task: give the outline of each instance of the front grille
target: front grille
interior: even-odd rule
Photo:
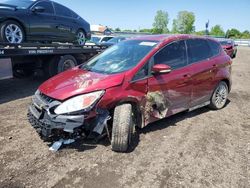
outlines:
[[[52,98],[40,92],[39,91],[39,95],[42,100],[46,103],[48,104],[53,102],[54,101],[56,100]]]

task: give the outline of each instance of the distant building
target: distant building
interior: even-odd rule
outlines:
[[[106,35],[110,35],[114,33],[110,30],[112,29],[110,29],[106,26],[100,25],[91,25],[90,27],[92,34],[97,34]]]

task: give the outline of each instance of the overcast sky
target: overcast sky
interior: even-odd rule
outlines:
[[[104,0],[54,0],[72,9],[85,19],[91,24],[102,24],[113,28],[130,29],[134,29],[151,28],[157,10],[166,10],[169,14],[170,22],[167,28],[172,29],[172,20],[176,17],[178,12],[184,10],[195,12],[196,19],[195,26],[197,31],[205,29],[205,24],[209,18],[211,27],[214,25],[219,24],[226,30],[232,28],[236,28],[241,31],[250,30],[250,0]]]

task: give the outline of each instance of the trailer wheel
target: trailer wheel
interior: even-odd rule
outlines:
[[[52,57],[48,63],[44,65],[44,73],[47,78],[53,77],[55,75],[70,69],[76,66],[77,66],[77,62],[75,58],[71,55],[65,55],[63,56],[56,56]]]
[[[75,58],[71,55],[64,55],[66,56],[61,56],[59,61],[58,64],[57,69],[57,73],[60,73],[70,69],[76,66],[77,66],[77,62]]]
[[[113,120],[112,134],[111,145],[113,151],[120,152],[126,152],[128,149],[131,142],[132,135],[134,130],[133,114],[132,105],[130,104],[124,104],[117,106],[114,111]]]

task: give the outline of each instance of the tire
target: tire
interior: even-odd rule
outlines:
[[[49,78],[55,76],[55,75],[70,69],[76,66],[77,66],[77,62],[75,58],[71,55],[66,55],[62,56],[56,56],[51,59],[48,63],[44,65],[44,73],[46,78]]]
[[[76,36],[76,42],[75,42],[77,45],[84,46],[86,42],[86,35],[84,31],[80,29],[80,30],[77,31]]]
[[[23,43],[25,40],[25,33],[23,27],[17,22],[12,20],[8,20],[4,22],[3,22],[0,27],[0,41],[8,43],[17,44]],[[15,35],[10,35],[12,33]]]
[[[130,104],[124,104],[117,106],[114,111],[113,120],[112,134],[111,143],[112,150],[118,152],[126,152],[128,149],[130,145],[134,128],[133,116],[133,112],[132,105]]]
[[[211,98],[209,107],[214,110],[218,110],[224,108],[224,107],[226,104],[229,92],[228,86],[227,86],[226,82],[222,81],[217,85],[217,86],[213,93],[212,97]]]

